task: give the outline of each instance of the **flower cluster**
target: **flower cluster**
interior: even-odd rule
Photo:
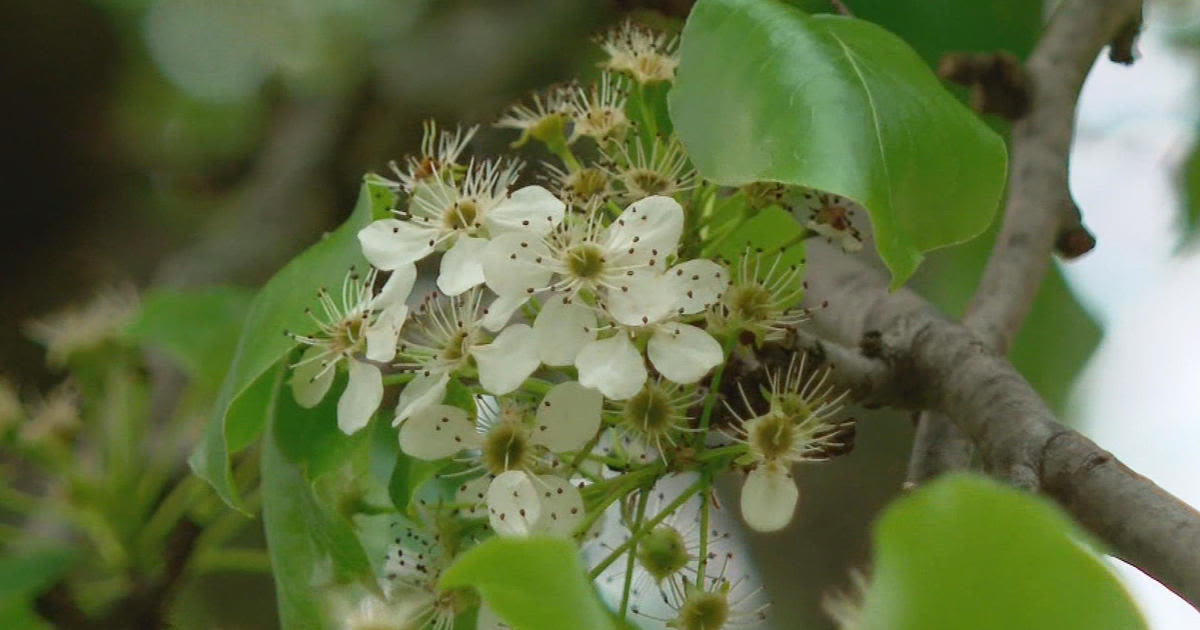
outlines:
[[[729,579],[707,522],[712,474],[739,467],[750,471],[742,499],[744,519],[755,529],[775,530],[789,522],[799,494],[789,475],[793,463],[823,459],[848,450],[853,425],[835,418],[840,398],[824,378],[806,377],[803,359],[770,379],[765,412],[734,412],[721,406],[723,364],[780,341],[804,319],[802,266],[784,261],[784,253],[720,242],[743,220],[802,191],[764,182],[755,195],[724,189],[697,176],[681,140],[658,127],[665,118],[665,91],[649,87],[674,80],[677,41],[625,22],[600,42],[608,56],[595,83],[557,86],[507,110],[496,126],[519,132],[514,148],[536,140],[556,161],[531,168],[518,157],[481,158],[469,150],[478,129],[426,126],[421,153],[392,164],[397,202],[390,217],[374,221],[356,235],[369,268],[349,271],[340,292],[318,291],[311,330],[292,337],[306,348],[294,358],[290,387],[298,404],[313,408],[328,394],[341,370],[348,374],[337,405],[337,424],[346,434],[360,431],[379,411],[389,386],[396,386],[395,407],[381,413],[398,429],[399,451],[436,469],[444,491],[423,507],[422,528],[399,537],[385,567],[388,598],[368,601],[349,616],[405,615],[410,627],[451,628],[457,614],[480,603],[466,593],[440,591],[436,578],[455,556],[479,537],[540,535],[592,542],[616,513],[628,536],[595,565],[594,578],[611,566],[626,567],[621,612],[629,611],[629,588],[651,588],[668,607],[661,620],[676,628],[729,628],[755,623],[764,614],[745,579]],[[657,483],[669,475],[698,473],[696,484],[674,500],[647,507]],[[831,217],[806,217],[812,233],[826,235]],[[700,527],[679,515],[692,496]],[[412,295],[427,275],[437,291]],[[737,423],[732,435],[716,430]]]

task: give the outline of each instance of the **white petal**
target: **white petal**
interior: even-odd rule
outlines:
[[[572,365],[575,357],[582,346],[595,338],[597,323],[595,313],[590,307],[578,302],[570,302],[565,298],[554,296],[546,302],[533,324],[534,337],[539,357],[543,364],[555,366]]]
[[[414,414],[402,425],[399,435],[400,447],[405,454],[425,460],[435,460],[451,456],[465,448],[476,446],[478,442],[474,424],[468,417],[466,411],[456,407],[438,404],[430,406]]]
[[[489,521],[494,531],[501,536],[526,536],[530,534],[534,525],[540,517],[540,504],[538,492],[529,476],[523,471],[511,470],[500,474],[490,484],[487,494]]]
[[[446,393],[446,388],[449,378],[447,374],[446,373],[419,374],[409,382],[401,392],[398,399],[396,409],[396,417],[393,422],[393,426],[397,425],[422,409],[434,404],[441,403]]]
[[[393,270],[421,259],[433,251],[434,247],[430,242],[437,237],[435,230],[409,222],[393,219],[378,220],[359,231],[358,236],[365,257],[376,267],[382,270]]]
[[[485,249],[482,261],[483,271],[488,287],[498,294],[504,296],[525,296],[530,294],[530,290],[536,291],[544,288],[549,284],[552,274],[546,264],[551,258],[551,253],[540,237],[532,233],[512,232],[493,238]]]
[[[401,302],[385,309],[378,315],[374,323],[368,327],[365,333],[366,341],[366,357],[373,361],[386,362],[392,360],[395,356],[398,338],[408,313],[408,307]]]
[[[681,206],[673,198],[662,196],[651,196],[633,203],[606,229],[610,263],[623,265],[635,263],[646,264],[653,259],[659,267],[664,264],[664,259],[675,251],[683,229],[684,217]]]
[[[481,325],[486,329],[493,332],[501,330],[509,321],[514,312],[528,301],[527,295],[521,294],[512,296],[500,295],[487,306],[483,317],[480,321]]]
[[[676,301],[664,274],[644,269],[635,271],[630,275],[625,275],[613,283],[617,286],[606,291],[603,305],[616,321],[623,324],[637,326],[649,325],[662,320],[671,314],[671,310]]]
[[[493,237],[505,232],[517,230],[530,232],[541,235],[547,234],[561,222],[564,216],[565,204],[542,186],[527,186],[516,191],[498,205],[487,212],[485,219],[490,233]]]
[[[483,475],[460,485],[455,494],[455,503],[462,506],[460,513],[467,518],[481,517],[486,515],[486,497],[488,489],[494,477],[490,475]]]
[[[581,349],[574,361],[579,373],[579,381],[583,386],[598,390],[605,396],[614,400],[625,400],[637,393],[645,381],[647,374],[642,357],[625,334],[619,333],[615,336],[590,342]]]
[[[376,309],[386,309],[406,302],[412,291],[417,275],[417,270],[415,264],[404,264],[396,267],[391,273],[381,289],[372,302],[372,307]]]
[[[572,451],[580,448],[597,433],[600,427],[603,398],[600,392],[583,386],[573,381],[567,381],[553,387],[538,406],[536,414],[537,425],[532,436],[533,442],[544,446],[554,452]]]
[[[356,360],[349,360],[349,379],[345,390],[339,399],[337,409],[338,426],[345,434],[352,434],[365,426],[382,401],[383,393],[382,376],[379,369],[372,364]]]
[[[723,352],[719,343],[705,331],[694,326],[672,322],[659,326],[649,340],[647,347],[647,354],[654,367],[666,378],[679,384],[689,384],[697,381],[723,360]]]
[[[770,532],[782,529],[791,521],[799,496],[799,491],[790,473],[786,468],[775,465],[760,465],[750,472],[743,487],[740,500],[743,518],[752,529],[762,532]]]
[[[480,384],[489,392],[496,395],[508,394],[518,388],[539,365],[533,338],[533,330],[526,324],[514,324],[505,329],[489,344],[472,348],[471,353],[475,359],[479,372]]]
[[[483,252],[488,243],[488,239],[459,236],[452,247],[442,256],[437,284],[442,293],[449,296],[458,295],[484,282],[482,263]]]
[[[570,537],[583,522],[585,515],[583,501],[578,489],[567,480],[553,475],[539,475],[536,483],[541,503],[540,510],[541,514],[534,528],[536,532],[561,537]]]
[[[479,609],[475,626],[476,630],[511,630],[511,626],[503,622],[500,618],[491,608],[486,602],[481,602]]]
[[[680,314],[691,314],[700,312],[716,302],[729,286],[729,273],[724,267],[712,261],[704,259],[695,259],[674,266],[666,274],[673,295],[676,301],[672,310]]]
[[[340,355],[330,354],[324,361],[315,358],[326,352],[324,348],[317,346],[309,346],[304,352],[294,368],[290,383],[295,401],[302,407],[311,408],[317,405],[325,396],[333,381],[337,370],[333,367],[328,367],[329,362],[333,362],[340,359]]]

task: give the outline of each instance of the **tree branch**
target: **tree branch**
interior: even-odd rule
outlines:
[[[1053,498],[1110,548],[1113,554],[1134,565],[1200,609],[1200,513],[1131,470],[1083,436],[1060,425],[1043,401],[1010,363],[962,325],[947,320],[928,303],[906,288],[889,294],[886,278],[872,267],[817,241],[809,245],[809,300],[829,305],[813,312],[817,324],[843,345],[864,343],[884,357],[895,372],[903,371],[904,387],[894,387],[900,375],[859,381],[884,386],[858,395],[877,404],[934,410],[950,418],[978,447],[985,469],[1017,486],[1040,491]]]
[[[1009,194],[1000,233],[977,290],[970,303],[963,323],[996,353],[1005,354],[1026,315],[1046,273],[1052,251],[1057,250],[1066,258],[1078,257],[1093,248],[1096,241],[1083,225],[1068,188],[1068,159],[1077,100],[1085,78],[1104,46],[1127,35],[1131,24],[1140,24],[1142,0],[1067,0],[1060,4],[1024,69],[1022,87],[1029,90],[1029,109],[1013,124]],[[947,419],[931,412],[920,417],[908,474],[909,484],[922,482],[944,471],[969,465],[971,445]]]

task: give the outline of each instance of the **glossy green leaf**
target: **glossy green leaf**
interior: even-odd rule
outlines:
[[[1047,501],[976,475],[954,475],[939,480],[893,503],[875,526],[875,547],[872,582],[864,600],[859,630],[1015,630],[1139,630],[1147,626],[1113,572],[1086,546],[1083,535],[1057,507]]]
[[[235,351],[242,327],[253,296],[253,291],[238,287],[208,287],[189,290],[165,289],[150,290],[144,296],[139,317],[129,328],[129,333],[141,343],[161,348],[193,378],[209,383],[220,383]]]
[[[365,429],[351,435],[345,435],[337,426],[337,404],[341,391],[345,388],[347,380],[345,374],[338,374],[329,392],[319,404],[310,409],[301,408],[295,401],[289,387],[285,386],[279,396],[275,413],[275,438],[280,449],[289,460],[301,468],[307,479],[314,480],[339,468],[364,444],[368,433]]]
[[[366,265],[356,237],[358,231],[369,223],[377,211],[382,212],[393,202],[393,195],[369,177],[362,187],[353,213],[345,223],[294,259],[274,276],[254,298],[241,333],[236,352],[219,395],[210,424],[200,445],[189,461],[197,474],[208,481],[222,498],[233,507],[240,509],[240,501],[230,477],[228,456],[254,439],[261,431],[265,408],[259,405],[262,396],[247,396],[262,386],[259,382],[264,373],[281,361],[294,346],[285,331],[305,332],[314,327],[304,309],[315,305],[315,293],[320,287],[339,288],[351,266],[362,268]]]
[[[589,580],[579,559],[579,551],[570,540],[551,538],[509,539],[496,537],[489,540],[462,555],[442,576],[442,587],[475,587],[498,615],[516,630],[560,630],[567,627],[576,630],[609,630],[613,627]]]
[[[284,396],[282,371],[273,375],[269,423],[263,442],[261,467],[263,524],[275,582],[280,619],[283,630],[331,628],[325,610],[324,587],[357,580],[368,586],[372,584],[372,567],[350,522],[319,500],[300,468],[289,461],[278,440],[282,418],[275,410],[281,409]]]
[[[721,184],[739,185],[754,181],[774,181],[817,188],[853,199],[869,209],[878,249],[897,287],[911,276],[925,251],[969,240],[986,230],[1001,198],[1006,172],[1004,141],[940,85],[923,60],[899,38],[870,22],[830,15],[810,16],[777,0],[699,0],[683,30],[680,68],[670,98],[672,120],[700,174]]]

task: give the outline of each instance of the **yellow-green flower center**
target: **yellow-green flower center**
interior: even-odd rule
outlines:
[[[639,541],[637,549],[637,558],[640,564],[656,581],[660,582],[682,570],[690,560],[683,537],[674,527],[660,525]]]
[[[797,429],[790,416],[782,413],[772,412],[753,420],[750,424],[747,437],[750,448],[764,460],[771,461],[779,460],[791,452],[797,438]]]
[[[702,591],[694,588],[689,594],[683,606],[679,609],[677,617],[669,624],[680,630],[718,630],[723,627],[729,617],[730,609],[725,593]]]
[[[443,216],[443,224],[448,230],[469,231],[477,227],[479,211],[479,207],[477,203],[470,199],[465,199],[454,203],[446,210]]]
[[[572,247],[566,254],[566,264],[571,275],[577,278],[588,280],[598,277],[604,269],[605,263],[602,250],[594,244],[584,243]]]
[[[652,437],[664,434],[674,428],[676,418],[669,398],[666,393],[652,383],[646,386],[626,402],[623,412],[623,419],[628,426],[640,433]]]
[[[482,465],[492,474],[499,474],[505,471],[524,468],[529,464],[533,454],[525,427],[518,421],[505,420],[498,423],[486,434],[481,450]]]

